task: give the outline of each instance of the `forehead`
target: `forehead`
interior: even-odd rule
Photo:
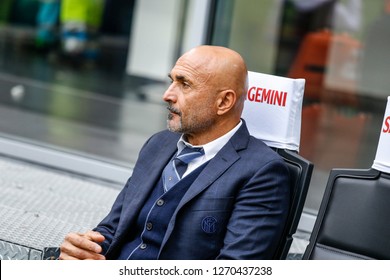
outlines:
[[[178,59],[170,74],[173,78],[177,76],[184,77],[189,80],[201,82],[207,81],[213,73],[212,61],[211,63],[210,60],[206,60],[204,57],[200,57],[195,55],[184,55]]]

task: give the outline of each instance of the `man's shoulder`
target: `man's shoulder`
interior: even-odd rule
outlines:
[[[164,131],[160,131],[154,134],[147,140],[146,145],[152,144],[156,144],[162,146],[160,147],[164,147],[164,145],[172,144],[176,145],[177,141],[180,139],[181,135],[181,134],[169,131],[170,130],[162,130]]]
[[[167,129],[165,130],[164,130],[157,132],[150,137],[150,139],[157,140],[167,139],[172,140],[170,139],[175,139],[180,140],[178,139],[182,136],[181,135],[180,133],[172,132]]]
[[[236,149],[241,155],[243,157],[247,160],[252,161],[258,161],[262,162],[267,161],[278,160],[283,161],[281,157],[271,148],[262,140],[257,138],[250,134],[247,128],[245,121],[243,119],[243,123],[240,128],[231,139],[231,141]]]
[[[180,134],[171,132],[166,130],[155,133],[151,136],[144,144],[140,151],[139,157],[137,158],[148,156],[146,157],[160,155],[175,150],[177,146],[177,143],[181,135]]]
[[[249,144],[248,145],[248,149],[252,155],[251,157],[255,156],[256,157],[267,161],[276,160],[284,162],[284,161],[280,155],[273,149],[267,145],[264,141],[253,136],[250,136]]]

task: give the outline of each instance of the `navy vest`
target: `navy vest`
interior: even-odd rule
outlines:
[[[164,190],[161,177],[150,196],[141,210],[137,220],[135,229],[130,231],[133,233],[123,247],[117,259],[157,259],[158,257],[162,241],[164,237],[170,220],[180,201],[192,183],[198,176],[207,164],[206,162],[182,179],[168,191],[164,193]]]

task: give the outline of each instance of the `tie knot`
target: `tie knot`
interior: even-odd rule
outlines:
[[[204,155],[204,151],[203,148],[198,148],[190,147],[186,146],[176,157],[175,159],[177,159],[182,162],[186,164],[187,164],[193,160],[194,159],[203,155]]]
[[[165,190],[168,190],[174,186],[182,177],[186,170],[189,163],[196,158],[205,154],[203,148],[195,148],[186,146],[165,168],[163,174],[163,182]]]

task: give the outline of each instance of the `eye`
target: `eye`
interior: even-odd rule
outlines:
[[[171,75],[172,74],[168,74],[169,82],[171,85],[173,83],[173,79]]]

